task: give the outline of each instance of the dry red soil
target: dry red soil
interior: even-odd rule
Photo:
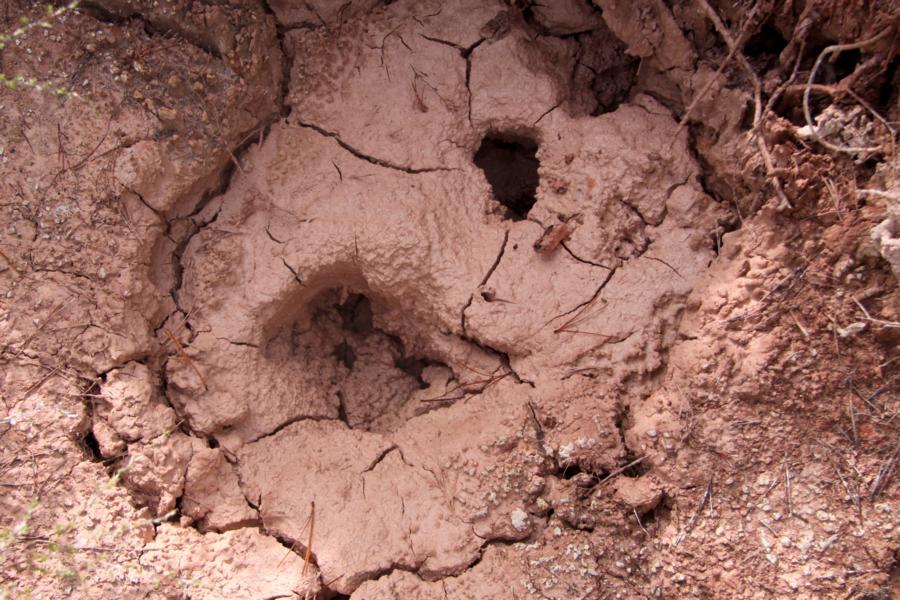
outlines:
[[[23,16],[40,20],[47,7],[22,0],[0,5],[0,31],[14,35],[0,52],[0,71],[65,88],[62,95],[21,82],[0,92],[0,598],[316,598],[321,599],[894,598],[900,585],[898,498],[900,338],[900,160],[895,147],[900,119],[900,4],[896,1],[447,0],[93,1],[14,34]]]

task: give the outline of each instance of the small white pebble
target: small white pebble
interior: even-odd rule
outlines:
[[[527,521],[528,515],[523,510],[519,509],[514,509],[511,513],[511,520],[513,528],[519,531],[524,531],[527,526]]]

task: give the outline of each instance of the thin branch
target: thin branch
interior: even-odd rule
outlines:
[[[699,518],[700,515],[705,507],[710,501],[712,495],[713,477],[710,476],[704,493],[701,498],[695,511],[684,530],[679,534],[675,541],[675,545],[677,545],[683,540],[685,536],[691,532]]]
[[[597,485],[601,485],[613,478],[619,475],[628,469],[640,463],[648,457],[646,455],[638,458],[632,461],[627,464],[616,469],[609,474],[603,479]]]

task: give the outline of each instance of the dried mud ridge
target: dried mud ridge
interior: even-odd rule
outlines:
[[[154,40],[170,37],[212,65],[201,79],[217,87],[216,106],[206,106],[202,86],[188,86],[177,108],[156,108],[157,137],[119,145],[113,178],[138,232],[133,279],[142,281],[144,297],[124,303],[147,324],[119,348],[109,345],[86,360],[98,375],[87,395],[85,445],[153,514],[157,538],[170,537],[173,522],[227,538],[264,562],[276,556],[257,531],[293,551],[289,569],[307,568],[264,589],[277,594],[364,598],[482,593],[508,578],[530,595],[596,598],[601,549],[591,534],[635,526],[649,538],[672,524],[672,485],[660,468],[690,433],[671,382],[670,356],[678,344],[689,349],[704,299],[688,300],[699,285],[710,285],[710,269],[728,233],[735,254],[746,246],[733,211],[715,200],[729,184],[728,141],[680,124],[673,111],[703,82],[697,57],[664,7],[651,2],[654,26],[635,31],[629,10],[607,3],[562,2],[554,7],[477,2],[292,3],[273,0],[262,9],[133,8],[127,2],[97,2],[82,16]],[[737,136],[746,98],[696,108]],[[775,55],[788,44],[769,26],[744,49],[756,62]],[[713,493],[712,476],[697,487],[699,506],[678,535],[689,534]],[[193,140],[186,122],[203,123]]]
[[[258,526],[303,555],[313,502],[318,508],[312,554],[326,588],[345,594],[398,568],[431,580],[461,573],[479,562],[487,545],[528,539],[544,529],[553,510],[543,497],[554,479],[591,487],[636,458],[622,437],[628,407],[614,396],[600,409],[570,403],[575,422],[545,433],[549,395],[572,393],[558,381],[604,373],[611,382],[658,370],[667,348],[657,331],[669,327],[692,282],[713,257],[708,241],[718,213],[698,185],[698,169],[668,112],[648,96],[606,108],[578,106],[592,91],[575,89],[586,46],[576,38],[538,36],[512,11],[449,16],[460,39],[442,39],[442,24],[412,5],[374,13],[340,31],[299,28],[279,31],[305,59],[288,68],[281,117],[262,127],[259,139],[236,151],[220,182],[184,217],[165,216],[164,242],[172,248],[155,269],[171,269],[173,312],[154,328],[158,336],[185,328],[164,367],[156,411],[181,424],[158,450],[169,460],[147,467],[158,515],[176,508],[206,531]],[[138,362],[106,373],[98,390],[104,399],[130,400],[126,378],[152,388],[152,374]],[[103,457],[122,452],[121,435],[98,436],[96,421],[92,443]],[[566,225],[568,236],[539,254],[534,247],[546,230]],[[569,82],[552,74],[559,55],[573,64]],[[611,54],[619,44],[606,32],[610,48],[592,47],[593,54]],[[657,506],[662,494],[650,491],[643,513]],[[351,122],[368,96],[366,122]],[[615,74],[624,83],[634,71],[626,64]],[[675,310],[663,317],[655,315],[666,304]],[[384,92],[371,100],[376,79]],[[592,523],[572,524],[590,532]]]

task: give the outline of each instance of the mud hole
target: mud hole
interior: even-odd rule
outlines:
[[[898,228],[896,46],[900,8],[893,2],[851,7],[838,2],[451,2],[103,2],[51,15],[52,27],[29,26],[2,50],[1,72],[34,75],[2,92],[0,308],[4,412],[0,433],[0,597],[397,598],[889,597],[897,584]],[[41,7],[10,1],[0,13],[6,31]]]

